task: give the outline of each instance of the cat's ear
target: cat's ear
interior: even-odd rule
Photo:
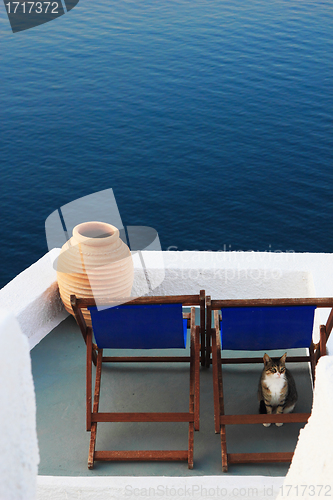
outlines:
[[[287,351],[280,359],[280,364],[285,364],[286,359],[287,355]]]
[[[267,355],[269,354],[265,353],[263,359],[265,367],[271,360],[271,358]]]

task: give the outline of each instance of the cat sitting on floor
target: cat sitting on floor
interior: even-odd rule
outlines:
[[[258,398],[260,402],[259,413],[264,414],[270,414],[274,413],[279,414],[292,412],[295,406],[298,397],[295,382],[293,377],[289,370],[285,368],[285,362],[287,354],[286,352],[280,359],[276,358],[270,358],[266,353],[263,358],[264,366],[260,379],[258,390]],[[271,423],[264,423],[264,427],[269,427]],[[282,426],[282,423],[276,423],[276,426]]]

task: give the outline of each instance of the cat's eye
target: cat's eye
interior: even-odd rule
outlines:
[[[283,366],[281,369],[280,367],[280,371],[282,374],[285,370],[285,369]]]
[[[276,371],[276,368],[272,367],[271,370],[272,373],[276,373],[277,369]]]

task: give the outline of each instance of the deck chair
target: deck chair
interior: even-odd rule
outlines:
[[[97,309],[94,299],[78,298],[74,295],[71,296],[71,305],[85,342],[87,351],[86,364],[86,428],[91,434],[87,468],[92,469],[95,461],[188,461],[188,468],[193,468],[193,452],[194,430],[199,430],[199,400],[200,334],[201,326],[195,326],[195,306],[200,306],[200,323],[204,326],[205,318],[205,292],[201,290],[200,295],[141,297],[121,305],[110,306],[110,302]],[[189,409],[188,413],[174,412],[163,413],[151,412],[111,413],[99,412],[99,407],[102,366],[106,363],[120,363],[181,362],[189,363],[190,392],[189,397]],[[189,422],[188,450],[95,451],[98,422]],[[187,327],[191,330],[190,356],[103,356],[103,349],[159,349],[186,348]],[[87,326],[81,309],[88,309],[91,315],[92,327]],[[92,364],[96,364],[96,376],[94,393],[92,397]],[[183,313],[182,306],[191,306],[191,313]]]
[[[244,350],[251,351],[299,348],[309,348],[309,354],[305,356],[289,356],[286,361],[297,362],[297,361],[310,363],[313,382],[315,375],[315,366],[320,356],[326,355],[326,343],[333,326],[333,310],[332,308],[326,325],[320,325],[320,343],[314,344],[312,340],[315,307],[333,307],[333,298],[301,299],[214,300],[207,295],[206,299],[207,313],[207,351],[206,364],[212,363],[213,367],[214,401],[214,410],[215,432],[221,434],[222,470],[226,473],[229,464],[279,462],[291,462],[293,452],[251,453],[227,453],[226,425],[239,424],[252,424],[296,422],[307,422],[310,413],[265,414],[239,415],[225,415],[222,369],[222,364],[263,363],[262,357],[244,358],[221,358],[221,350]],[[212,325],[212,314],[214,318],[214,329]],[[210,360],[210,351],[213,356]]]

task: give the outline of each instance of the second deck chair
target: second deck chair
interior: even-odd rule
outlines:
[[[187,461],[189,469],[193,468],[193,452],[194,430],[199,430],[199,379],[200,357],[200,326],[195,326],[195,307],[191,307],[191,313],[182,313],[182,306],[200,306],[200,323],[204,326],[205,316],[205,294],[202,290],[199,295],[144,297],[133,300],[125,304],[112,307],[106,303],[107,308],[97,310],[94,300],[71,296],[71,303],[76,319],[86,343],[87,348],[86,371],[86,429],[91,432],[88,460],[88,468],[92,469],[95,461]],[[99,404],[102,369],[102,364],[115,362],[137,363],[144,362],[187,362],[190,366],[189,374],[190,378],[189,409],[188,413],[174,412],[161,413],[155,412],[99,412]],[[98,422],[188,422],[189,426],[188,450],[95,451],[97,428]],[[185,348],[187,328],[191,330],[190,356],[121,356],[103,356],[103,349],[158,349]],[[82,312],[86,308],[91,312],[92,328],[86,325]],[[96,378],[94,392],[92,397],[92,363],[96,364]]]
[[[296,422],[306,422],[311,414],[306,413],[268,414],[255,414],[225,415],[222,369],[222,364],[262,363],[262,357],[244,358],[221,358],[221,349],[254,351],[299,348],[305,347],[309,349],[309,356],[289,356],[286,360],[294,362],[301,361],[310,363],[313,381],[315,373],[315,366],[320,356],[326,355],[326,343],[333,326],[333,308],[325,325],[320,325],[320,343],[314,344],[312,340],[315,307],[333,307],[333,299],[271,299],[241,300],[213,300],[208,296],[206,301],[207,307],[207,345],[212,341],[211,351],[212,355],[214,390],[214,409],[215,431],[221,435],[222,469],[226,473],[229,464],[279,462],[291,462],[293,452],[251,453],[227,453],[226,425],[237,424],[252,424]],[[214,316],[214,328],[212,328],[212,312]]]

